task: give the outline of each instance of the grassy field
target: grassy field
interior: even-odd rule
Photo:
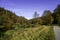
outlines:
[[[0,39],[2,40],[6,39],[4,40],[54,40],[54,36],[53,27],[51,26],[38,26],[40,27],[27,28],[22,28],[15,30],[7,30],[9,31],[5,32],[5,36],[2,38]]]

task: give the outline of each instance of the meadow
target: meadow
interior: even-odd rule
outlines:
[[[1,40],[54,40],[54,36],[53,27],[51,26],[39,26],[37,27],[25,28],[21,28],[13,30],[9,30],[4,33],[4,36],[0,37]]]

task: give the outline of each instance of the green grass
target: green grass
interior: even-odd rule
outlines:
[[[7,38],[5,36],[6,40],[54,40],[54,38],[53,27],[51,26],[38,26],[40,27],[35,27],[31,28],[33,27],[29,28],[22,28],[15,30],[10,30],[6,32],[5,31],[5,35],[8,35]]]

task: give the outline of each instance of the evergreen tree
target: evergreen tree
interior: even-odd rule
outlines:
[[[54,24],[60,24],[60,5],[58,5],[55,9],[53,14],[54,20]]]
[[[39,16],[39,15],[36,11],[33,16],[34,18],[38,18]]]

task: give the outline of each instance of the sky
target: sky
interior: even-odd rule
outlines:
[[[0,7],[4,7],[4,8],[13,12],[17,15],[19,16],[23,16],[28,19],[31,19],[32,18],[35,11],[36,11],[41,17],[44,11],[45,10],[50,10],[52,13],[53,11],[57,6],[59,3],[60,5],[60,0],[0,0]]]

